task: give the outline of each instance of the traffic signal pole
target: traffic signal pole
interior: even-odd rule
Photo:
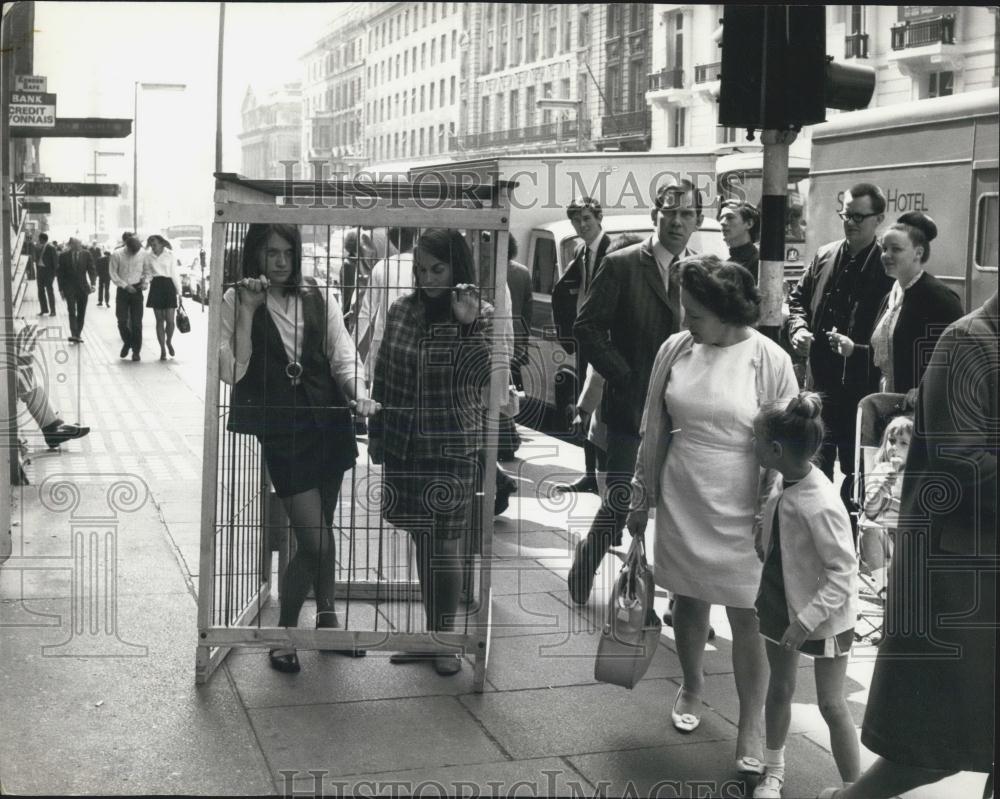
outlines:
[[[789,148],[797,136],[795,131],[763,130],[761,136],[763,147],[762,195],[761,201],[760,260],[758,284],[762,297],[760,328],[763,333],[776,340],[782,323],[782,303],[784,294],[785,227],[787,199]]]

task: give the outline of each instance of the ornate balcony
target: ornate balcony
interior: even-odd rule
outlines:
[[[602,116],[602,131],[601,142],[605,145],[610,145],[618,143],[628,145],[648,147],[651,136],[651,110],[649,107],[635,111]]]
[[[648,91],[653,92],[671,89],[682,89],[684,85],[684,73],[682,69],[673,68],[675,69],[665,69],[648,75]]]
[[[892,26],[892,49],[896,51],[911,48],[917,48],[935,44],[950,45],[954,44],[955,26],[955,15],[943,15],[924,20],[905,21]]]
[[[855,33],[845,36],[845,58],[852,58],[867,59],[869,50],[869,38],[867,33]]]
[[[712,62],[712,63],[696,65],[694,73],[694,80],[695,84],[713,83],[720,80],[721,72],[721,62]]]
[[[577,119],[568,119],[561,122],[546,123],[539,125],[465,135],[462,142],[463,148],[468,150],[495,147],[515,146],[520,144],[566,140],[574,140],[578,137],[584,140],[589,140],[591,135],[591,120],[583,119],[579,129]]]

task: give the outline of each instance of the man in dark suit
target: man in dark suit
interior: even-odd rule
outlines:
[[[93,291],[90,276],[94,269],[90,253],[82,247],[81,242],[75,238],[70,238],[66,252],[60,254],[56,276],[60,294],[66,302],[68,309],[70,332],[68,340],[72,343],[82,343],[81,337],[89,295]]]
[[[828,434],[820,453],[820,467],[830,479],[838,456],[844,478],[841,494],[846,506],[851,509],[850,497],[855,469],[855,433],[857,405],[862,397],[878,391],[879,373],[870,361],[867,350],[880,307],[893,282],[882,267],[880,246],[876,239],[876,231],[884,219],[886,200],[881,188],[871,183],[858,183],[846,194],[844,210],[837,213],[843,221],[845,238],[822,246],[790,294],[787,327],[788,336],[797,354],[808,357],[807,387],[823,394],[823,420]],[[840,332],[860,346],[847,359],[840,355],[830,335]]]
[[[620,542],[629,503],[631,482],[639,441],[639,429],[653,360],[662,343],[680,328],[681,316],[678,260],[696,254],[687,247],[690,237],[702,222],[702,199],[699,191],[687,181],[668,181],[658,189],[651,216],[656,228],[651,238],[607,255],[573,326],[584,355],[606,381],[601,409],[607,428],[607,484],[604,498],[586,537],[578,545],[568,580],[571,597],[578,604],[584,604],[589,596],[595,574],[610,544]]]
[[[571,202],[567,209],[567,215],[581,240],[565,272],[554,286],[551,300],[553,317],[562,343],[567,352],[576,355],[574,397],[575,402],[586,375],[588,361],[574,337],[574,326],[580,309],[587,298],[610,242],[601,225],[603,213],[598,201],[588,197],[582,197]],[[585,475],[572,483],[556,486],[556,491],[597,493],[597,447],[586,439],[584,443]],[[573,407],[567,417],[571,419],[576,415],[577,409]],[[582,426],[585,430],[588,422],[584,418]]]
[[[56,315],[55,298],[53,284],[56,276],[57,264],[57,252],[54,245],[50,243],[48,235],[43,232],[38,237],[39,245],[36,257],[36,277],[40,311],[39,315]]]

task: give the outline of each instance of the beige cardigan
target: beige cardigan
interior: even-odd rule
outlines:
[[[664,394],[672,366],[680,359],[691,354],[693,342],[690,332],[686,330],[670,336],[659,349],[653,365],[640,430],[641,440],[632,481],[631,509],[647,510],[656,507],[659,479],[669,447],[672,425],[664,400]],[[796,396],[799,390],[789,355],[776,343],[754,329],[753,334],[755,342],[753,362],[756,368],[756,387],[758,406],[770,400]],[[762,469],[755,520],[754,534],[759,537],[763,506],[777,477],[777,472]]]

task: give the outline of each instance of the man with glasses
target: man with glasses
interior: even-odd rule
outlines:
[[[831,480],[838,456],[844,479],[840,493],[849,509],[854,469],[854,443],[857,403],[866,395],[878,391],[879,373],[869,362],[866,347],[858,347],[848,359],[841,356],[829,338],[831,333],[843,333],[856,342],[868,345],[881,303],[893,284],[881,265],[881,248],[876,239],[876,230],[883,221],[886,201],[883,191],[872,183],[857,183],[845,196],[845,208],[837,214],[842,219],[845,238],[822,246],[789,296],[788,336],[796,353],[808,358],[807,387],[823,394],[823,417],[828,434],[821,450],[821,468]]]

